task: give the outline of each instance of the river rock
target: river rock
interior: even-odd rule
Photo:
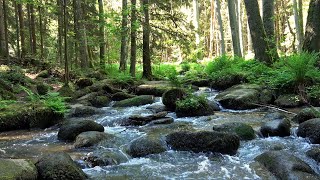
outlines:
[[[182,100],[182,99],[186,98],[187,92],[186,94],[185,90],[178,88],[174,89],[172,89],[165,92],[162,96],[162,101],[164,105],[165,105],[167,109],[171,111],[175,111],[176,107],[176,103],[178,100]]]
[[[115,101],[120,101],[131,98],[136,97],[134,95],[123,92],[118,92],[112,95],[112,100]]]
[[[148,104],[152,104],[154,101],[154,96],[148,95],[140,95],[142,96],[138,96],[131,98],[116,102],[113,106],[114,107],[124,107],[139,106]]]
[[[71,109],[70,114],[71,117],[86,117],[91,116],[96,114],[100,114],[102,111],[94,107],[88,106],[76,106],[75,108]]]
[[[110,104],[110,99],[106,96],[96,96],[91,99],[89,101],[92,106],[99,108],[108,106],[109,102]]]
[[[238,135],[241,141],[242,140],[251,140],[255,138],[256,137],[255,132],[251,126],[244,123],[238,122],[229,122],[231,123],[227,123],[220,125],[214,126],[213,129],[214,131],[223,132],[234,133]]]
[[[286,117],[283,113],[277,112],[271,112],[273,113],[268,113],[263,117],[262,121],[268,121],[272,120],[285,119]]]
[[[280,107],[286,108],[290,108],[297,107],[303,105],[303,102],[299,96],[294,94],[288,94],[284,95],[280,95],[275,101],[275,104]]]
[[[75,148],[88,147],[97,145],[97,144],[103,140],[110,138],[113,138],[113,135],[108,134],[103,132],[93,131],[86,131],[88,132],[83,132],[81,133],[77,136],[74,144]]]
[[[164,86],[162,83],[161,85],[147,84],[139,85],[136,89],[136,94],[139,95],[152,95],[157,97],[161,97],[163,93],[170,89],[171,87],[171,85],[165,82],[165,84],[168,84],[168,86]]]
[[[161,104],[153,104],[149,106],[145,109],[151,110],[154,114],[155,113],[162,112],[167,110],[165,105]]]
[[[215,101],[212,101],[208,100],[208,103],[212,110],[215,111],[219,111],[222,109],[218,106],[220,105]]]
[[[311,158],[315,160],[316,162],[320,163],[320,148],[314,148],[310,149],[309,151],[307,151],[306,155]]]
[[[23,159],[1,159],[0,157],[0,179],[3,180],[36,180],[38,176],[38,174],[37,170],[35,166],[31,161]]]
[[[277,179],[282,179],[286,180],[295,179],[307,179],[314,180],[319,179],[319,177],[308,164],[303,161],[295,156],[284,151],[268,151],[256,157],[255,160],[267,168],[272,174],[276,176]]]
[[[280,137],[290,136],[290,132],[291,125],[290,120],[286,119],[274,119],[276,120],[269,121],[265,123],[261,126],[260,131],[263,137],[281,136]]]
[[[89,86],[93,85],[93,81],[89,78],[81,78],[77,80],[75,84],[81,89],[82,89]]]
[[[123,126],[142,126],[157,120],[165,118],[168,113],[165,110],[164,112],[160,112],[152,115],[145,116],[137,115],[133,115],[128,118],[129,119],[123,120],[120,124]]]
[[[215,80],[214,80],[210,83],[210,87],[217,90],[224,90],[231,87],[235,85],[241,84],[247,82],[246,78],[243,75],[239,74],[229,74],[231,75],[221,77]]]
[[[175,112],[176,112],[177,117],[187,117],[204,116],[213,115],[214,113],[214,111],[213,106],[209,105],[208,101],[205,98],[204,100],[200,99],[197,97],[187,97],[186,99],[181,102],[182,103],[177,104]],[[191,99],[188,99],[189,98]],[[191,104],[193,105],[190,105]]]
[[[98,148],[93,152],[88,154],[84,159],[85,162],[87,162],[89,167],[102,166],[118,165],[118,164],[127,162],[128,160],[128,159],[124,154],[124,153],[117,149],[103,148]]]
[[[255,104],[260,104],[269,103],[272,99],[272,93],[265,93],[266,90],[263,90],[260,86],[252,84],[243,84],[241,85],[237,85],[230,88],[222,92],[217,95],[216,99],[224,108],[231,109],[240,110],[256,108],[258,106]]]
[[[175,132],[170,134],[166,136],[166,140],[167,144],[173,148],[171,149],[182,151],[192,151],[197,153],[202,152],[216,152],[218,153],[234,155],[237,151],[240,145],[240,140],[238,136],[234,134],[212,131],[206,131],[192,132],[182,131],[180,132]]]
[[[70,141],[74,141],[75,139],[80,133],[90,131],[97,131],[102,132],[104,131],[104,127],[101,125],[97,123],[92,120],[69,120],[62,124],[62,125],[59,130],[58,134],[58,138],[59,140]]]
[[[298,128],[297,135],[301,137],[308,138],[312,142],[310,143],[316,144],[320,144],[320,130],[319,132],[320,126],[320,118],[314,118],[316,119],[311,119],[304,122],[300,124]]]
[[[48,180],[69,179],[76,180],[83,180],[87,179],[87,177],[85,173],[77,165],[71,158],[68,154],[64,153],[54,153],[46,155],[45,155],[41,158],[40,158],[36,164],[35,164],[38,170],[39,175],[39,179]]]
[[[165,118],[160,118],[152,121],[149,123],[147,124],[150,125],[155,125],[166,124],[170,124],[174,122],[174,119],[170,117],[163,117]]]
[[[306,108],[302,109],[299,113],[292,118],[292,121],[299,123],[302,123],[308,120],[316,118],[320,118],[320,107],[315,107],[311,108]]]
[[[153,138],[146,136],[148,137],[143,137],[133,141],[130,145],[129,148],[128,153],[133,157],[143,157],[152,154],[156,154],[160,153],[165,152],[167,148],[166,147],[160,140]]]

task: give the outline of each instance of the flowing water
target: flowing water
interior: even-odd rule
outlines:
[[[120,108],[107,107],[102,108],[105,112],[103,116],[95,117],[95,121],[101,124],[105,127],[105,133],[113,134],[117,137],[117,141],[113,144],[96,148],[102,148],[123,153],[128,160],[117,165],[101,167],[97,166],[92,168],[86,167],[82,164],[85,172],[92,179],[111,179],[115,178],[120,179],[263,179],[261,173],[255,171],[253,163],[255,157],[266,151],[276,149],[282,149],[296,155],[305,161],[319,174],[320,168],[316,162],[306,157],[305,152],[315,146],[308,143],[306,139],[300,138],[295,135],[296,126],[292,128],[292,135],[284,138],[275,137],[265,138],[259,138],[249,141],[242,141],[238,152],[235,156],[212,154],[207,154],[168,150],[164,153],[152,155],[142,158],[130,158],[125,152],[127,147],[130,142],[147,134],[170,131],[170,125],[163,126],[159,125],[159,129],[146,126],[138,127],[127,127],[119,126],[119,120],[127,118],[134,114],[148,115],[153,114],[148,108],[150,104],[138,107]],[[64,143],[57,140],[57,128],[43,130],[17,131],[5,132],[0,134],[0,157],[5,158],[29,158],[35,160],[43,154],[47,153],[64,151],[69,153],[73,159],[80,163],[83,163],[82,158],[87,154],[96,150],[91,148],[83,149],[74,149],[72,143]],[[226,122],[245,122],[249,124],[257,131],[263,122],[264,115],[271,112],[265,109],[257,109],[245,111],[237,111],[224,109],[211,116],[181,118],[177,118],[173,112],[168,114],[175,119],[174,124],[182,124],[186,127],[198,130],[211,130],[213,125],[222,124]],[[214,100],[217,92],[207,89],[202,89],[196,94],[206,94],[209,100]],[[152,105],[158,105],[162,104],[160,98]]]

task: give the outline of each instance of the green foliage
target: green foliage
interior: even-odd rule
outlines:
[[[119,65],[117,64],[108,64],[105,69],[106,75],[107,73],[108,78],[110,78],[114,84],[132,84],[136,78],[132,77],[129,72],[128,70],[121,72],[119,69]],[[137,67],[137,77],[141,77],[141,73]]]
[[[178,75],[178,73],[176,69],[176,66],[168,64],[161,64],[152,67],[152,71],[155,78],[163,80],[171,80],[176,79],[176,78]]]
[[[0,110],[1,110],[7,107],[8,105],[16,103],[16,101],[12,100],[1,100],[0,103]]]
[[[189,95],[189,96],[181,100],[178,100],[176,103],[177,109],[183,110],[184,109],[198,109],[207,104],[207,100],[206,100],[205,96],[201,96]]]

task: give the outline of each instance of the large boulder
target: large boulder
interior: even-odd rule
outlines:
[[[172,89],[165,92],[162,96],[162,101],[164,105],[165,105],[168,110],[175,111],[176,107],[176,102],[185,98],[186,98],[187,94],[185,91],[185,90],[178,88],[174,89]]]
[[[116,149],[108,148],[100,147],[102,148],[98,148],[94,151],[92,153],[88,153],[84,159],[88,166],[91,167],[100,166],[104,166],[117,165],[121,163],[127,162],[128,160],[127,156],[120,150]]]
[[[314,147],[316,148],[313,148],[307,151],[306,154],[307,156],[313,159],[317,162],[320,163],[320,150],[319,146],[318,148]]]
[[[192,151],[197,153],[200,152],[216,152],[218,153],[234,155],[237,151],[240,145],[240,140],[238,136],[234,134],[225,133],[213,131],[208,131],[192,132],[183,131],[179,132],[175,132],[170,134],[166,136],[166,140],[167,144],[173,148],[171,149],[182,151]]]
[[[290,136],[291,132],[290,130],[291,126],[290,120],[286,119],[274,119],[276,120],[269,121],[265,123],[261,126],[260,131],[263,137],[279,136],[281,137]]]
[[[176,110],[175,110],[177,117],[185,117],[204,116],[213,115],[214,113],[214,111],[213,106],[209,105],[208,100],[207,100],[203,97],[194,96],[190,96],[186,98],[187,99],[177,101],[176,104]]]
[[[38,176],[38,174],[37,170],[35,166],[31,161],[22,159],[0,159],[0,179],[3,180],[36,180]]]
[[[102,111],[94,107],[89,106],[85,106],[79,105],[80,106],[76,106],[72,109],[71,110],[69,115],[72,117],[86,117],[101,113]]]
[[[173,121],[173,119],[169,117],[166,118],[167,113],[168,114],[165,110],[164,112],[160,112],[155,114],[149,115],[148,116],[134,115],[130,116],[127,120],[122,121],[120,124],[123,126],[142,126],[150,123],[156,121],[158,121],[159,124],[161,122],[157,120],[161,120],[164,121],[165,119],[169,119]]]
[[[68,154],[64,153],[52,153],[54,154],[50,154],[46,155],[39,159],[37,163],[35,164],[38,170],[39,175],[39,179],[48,180],[58,180],[62,179],[69,180],[83,180],[87,179],[87,177],[85,173],[77,165],[71,158]]]
[[[247,82],[246,78],[243,75],[239,74],[229,74],[231,75],[224,76],[214,80],[210,83],[210,87],[217,90],[224,90],[231,87],[235,85],[241,84]]]
[[[268,169],[272,174],[276,176],[277,179],[282,179],[286,180],[293,179],[310,179],[314,180],[319,179],[319,177],[309,165],[300,159],[295,156],[284,151],[268,151],[256,157],[255,160]]]
[[[227,123],[220,125],[214,126],[213,129],[214,131],[223,132],[234,133],[238,135],[241,141],[242,140],[251,140],[255,138],[256,137],[255,132],[251,126],[244,123],[238,122],[229,122],[231,123]]]
[[[75,84],[81,89],[82,89],[89,86],[93,85],[93,81],[89,78],[81,78],[77,80]]]
[[[113,106],[114,107],[124,107],[139,106],[148,104],[152,104],[154,101],[154,96],[150,95],[140,95],[142,96],[138,96],[131,98],[116,102]]]
[[[81,133],[77,136],[74,144],[75,148],[88,147],[97,145],[97,144],[103,140],[110,138],[113,138],[114,136],[103,132],[93,131],[86,131],[88,132],[83,132]]]
[[[133,157],[143,157],[152,154],[156,154],[161,153],[166,151],[166,146],[160,140],[153,138],[146,136],[148,137],[143,137],[133,141],[130,145],[129,148],[128,153]]]
[[[320,118],[320,107],[314,107],[310,108],[306,108],[302,109],[299,113],[292,118],[292,121],[299,123],[302,123],[308,120],[316,118]]]
[[[162,83],[164,84],[147,84],[139,85],[136,89],[136,94],[139,95],[153,95],[159,97],[161,97],[163,93],[167,91],[167,90],[171,88],[171,85],[167,83]]]
[[[95,131],[104,132],[104,127],[101,125],[97,123],[92,120],[70,120],[65,122],[64,122],[60,128],[58,134],[58,138],[59,140],[70,141],[74,141],[79,134],[83,132],[91,131]]]
[[[96,96],[94,97],[88,101],[90,102],[92,106],[99,108],[108,106],[109,102],[110,104],[110,99],[106,96]]]
[[[308,138],[312,142],[310,143],[316,144],[320,144],[320,130],[319,132],[320,126],[320,118],[316,118],[314,119],[308,120],[300,124],[297,133],[297,135],[301,137]]]
[[[275,104],[280,107],[286,108],[290,108],[297,107],[303,105],[303,102],[299,96],[294,94],[288,94],[284,95],[280,95],[275,101]]]
[[[135,97],[134,95],[123,92],[118,92],[112,95],[112,100],[115,101],[119,101]]]
[[[261,104],[270,103],[272,100],[272,93],[270,93],[265,89],[257,85],[251,84],[244,84],[240,85],[237,85],[230,88],[222,92],[217,95],[216,99],[224,108],[231,109],[239,110],[250,109],[258,107],[257,104]]]

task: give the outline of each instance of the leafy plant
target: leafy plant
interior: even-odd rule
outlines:
[[[1,100],[0,103],[0,110],[1,110],[7,107],[8,105],[16,103],[16,101],[12,100]]]
[[[189,95],[188,97],[182,100],[177,101],[176,104],[177,108],[180,109],[190,109],[192,108],[197,109],[202,107],[200,106],[203,106],[207,104],[207,100],[206,100],[205,96],[201,96]]]

